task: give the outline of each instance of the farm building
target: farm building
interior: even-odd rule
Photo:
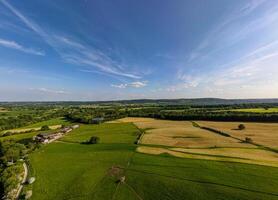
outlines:
[[[60,130],[62,131],[60,132],[67,133],[69,132],[73,130],[72,129],[71,127],[66,127]]]
[[[52,133],[41,133],[35,136],[34,136],[33,140],[34,140],[41,143],[49,143],[55,140],[60,138],[61,137],[65,134],[70,132],[74,129],[78,128],[80,126],[78,125],[74,125],[72,126],[63,128],[60,130],[56,132]]]
[[[38,142],[43,143],[48,143],[56,139],[57,139],[63,135],[63,133],[61,132],[58,132],[54,133],[41,133],[35,136],[33,139]]]

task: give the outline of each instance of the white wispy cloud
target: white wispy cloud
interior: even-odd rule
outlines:
[[[56,40],[57,38],[55,48],[64,60],[65,61],[69,63],[77,65],[86,67],[87,71],[88,70],[96,68],[106,73],[135,79],[139,79],[142,77],[135,74],[125,72],[122,68],[122,66],[101,51],[76,41],[72,39],[67,38],[58,36],[55,36]]]
[[[224,95],[230,93],[236,95],[237,92],[246,90],[248,95],[248,89],[250,89],[249,93],[256,94],[260,93],[262,96],[269,96],[267,93],[270,89],[265,90],[265,95],[263,95],[263,91],[256,91],[262,88],[271,88],[278,85],[278,69],[276,64],[278,61],[278,40],[275,40],[270,43],[267,43],[256,48],[236,60],[226,64],[221,67],[214,70],[208,71],[205,73],[183,73],[182,71],[178,73],[177,78],[180,82],[174,85],[171,85],[164,90],[169,92],[194,91],[202,91],[202,93],[207,95],[211,93]],[[244,98],[244,94],[237,94],[240,95]],[[277,96],[277,92],[272,94]]]
[[[39,35],[46,41],[49,43],[51,43],[51,41],[47,33],[39,26],[31,20],[26,17],[20,12],[9,3],[5,0],[1,0],[0,2],[2,2],[4,6],[5,6],[16,16],[29,28],[35,32]]]
[[[223,87],[229,86],[246,85],[246,84],[251,85],[257,85],[261,83],[261,82],[265,82],[269,80],[273,80],[278,82],[277,74],[278,70],[275,63],[278,61],[278,51],[273,52],[259,56],[256,58],[251,58],[244,62],[226,69],[221,70],[213,76],[214,77],[209,79],[212,85]]]
[[[129,84],[130,87],[139,88],[147,86],[147,82],[145,81],[146,82],[135,81],[137,82],[133,82]]]
[[[127,84],[117,84],[119,85],[115,84],[111,84],[111,88],[112,87],[123,89],[127,87],[129,85]]]
[[[193,88],[198,86],[201,80],[200,78],[195,76],[185,74],[181,75],[182,74],[178,75],[178,79],[182,81],[183,82],[182,84],[184,88],[188,88],[193,87]]]
[[[178,73],[177,78],[179,82],[179,83],[174,84],[169,86],[164,89],[169,92],[174,92],[181,91],[185,89],[192,89],[196,88],[202,83],[203,79],[202,77],[188,74]]]
[[[278,69],[276,63],[278,63],[278,39],[277,35],[278,31],[274,28],[278,26],[278,5],[271,1],[262,0],[260,1],[249,1],[240,9],[235,10],[214,27],[188,56],[186,61],[179,65],[184,66],[178,69],[177,77],[178,83],[165,88],[168,91],[179,93],[186,91],[192,93],[196,91],[205,96],[211,94],[229,95],[239,96],[259,94],[262,96],[270,96],[266,93],[273,90],[278,83]],[[259,38],[253,40],[251,46],[249,38]],[[264,87],[265,91],[258,91]],[[278,92],[271,94],[277,96]],[[261,35],[267,35],[267,37],[261,37]],[[265,89],[268,87],[273,89]]]
[[[42,51],[30,48],[25,47],[21,45],[14,41],[2,39],[0,37],[0,46],[21,51],[25,53],[37,55],[43,56],[46,54]]]
[[[134,81],[136,82],[126,83],[116,84],[112,84],[111,87],[113,87],[123,89],[128,87],[137,88],[141,88],[147,86],[147,81]]]
[[[1,14],[0,17],[0,29],[3,30],[8,30],[10,32],[14,32],[14,33],[23,35],[31,33],[29,32],[31,31],[23,26],[17,25],[19,24],[14,24],[14,23],[1,18]]]
[[[253,16],[251,20],[244,21],[244,19],[255,13],[259,9],[267,3],[271,4],[271,1],[263,0],[254,0],[245,3],[241,8],[235,10],[228,14],[224,17],[210,30],[196,47],[192,51],[188,56],[187,61],[189,63],[193,61],[199,62],[201,60],[208,59],[211,55],[220,51],[225,51],[225,49],[239,42],[246,37],[254,32],[267,26],[271,26],[272,23],[278,20],[278,8],[277,4],[268,5],[268,9],[265,9],[265,11],[255,17]]]
[[[5,0],[1,0],[2,3],[16,16],[28,27],[36,33],[49,45],[58,53],[65,62],[82,67],[86,70],[96,69],[100,71],[104,72],[104,74],[111,74],[128,78],[135,79],[140,79],[141,77],[140,75],[133,73],[129,73],[125,68],[124,70],[122,65],[114,60],[104,52],[86,44],[84,44],[80,41],[77,40],[72,37],[65,37],[60,35],[54,34],[51,32],[47,32],[36,23],[27,17]]]
[[[39,92],[46,93],[55,94],[59,94],[63,95],[66,94],[70,94],[69,92],[62,90],[57,90],[45,88],[41,87],[43,88],[29,88],[29,90],[37,91]]]

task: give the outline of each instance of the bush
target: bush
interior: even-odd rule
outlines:
[[[50,130],[50,129],[48,125],[45,125],[41,127],[41,131],[45,131]]]
[[[89,140],[84,143],[85,144],[95,144],[99,143],[99,139],[100,140],[98,137],[94,136],[92,136]]]
[[[246,144],[247,143],[252,143],[253,142],[251,138],[247,137],[245,139]]]
[[[200,125],[197,123],[193,121],[192,120],[192,125],[195,127],[200,128]]]
[[[246,128],[244,124],[239,124],[238,129],[240,130],[244,130]]]

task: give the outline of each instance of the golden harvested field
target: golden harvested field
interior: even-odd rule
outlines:
[[[265,146],[278,149],[278,123],[243,123],[246,127],[246,129],[242,130],[236,130],[238,126],[242,122],[215,122],[201,121],[196,122],[201,126],[205,126],[217,129],[227,133],[233,136],[241,139],[245,139],[245,137],[250,137],[253,141],[254,142]]]
[[[180,152],[191,153],[207,155],[212,155],[224,157],[229,157],[233,159],[245,159],[246,161],[250,161],[250,160],[254,161],[263,162],[269,164],[276,163],[277,166],[278,164],[278,154],[276,153],[260,149],[255,149],[245,148],[247,149],[241,148],[225,148],[205,149],[191,149],[175,148],[170,149],[172,150]]]
[[[147,129],[141,142],[143,144],[151,144],[168,146],[190,148],[198,148],[221,147],[248,147],[252,148],[253,146],[249,144],[244,144],[232,138],[225,137],[194,127],[190,121],[181,121],[159,120],[147,118],[125,118],[117,121],[126,122],[132,122],[141,129]]]
[[[14,133],[19,133],[33,130],[34,131],[38,131],[42,128],[40,127],[36,127],[34,128],[29,128],[15,129],[3,131],[3,133],[9,132]],[[53,130],[54,130],[62,127],[60,126],[62,125],[53,125],[48,127]]]
[[[114,122],[133,122],[139,129],[145,129],[145,133],[140,143],[142,145],[149,145],[149,146],[141,146],[137,148],[137,152],[152,154],[156,155],[166,153],[174,156],[186,158],[203,159],[224,161],[239,162],[272,166],[278,166],[278,153],[273,152],[259,148],[254,145],[240,142],[235,139],[219,135],[210,131],[194,127],[190,121],[180,121],[160,120],[148,118],[123,118]],[[246,136],[250,137],[251,126],[252,128],[252,134],[256,135],[260,136],[260,141],[268,140],[264,138],[263,130],[270,129],[274,124],[245,123],[247,127],[246,133],[242,138],[243,140]],[[205,126],[225,131],[226,130],[237,127],[239,123],[212,122],[200,121],[199,124]],[[238,134],[244,132],[238,131],[234,131]],[[155,146],[150,146],[152,145],[161,145],[161,147]],[[224,127],[227,129],[220,129],[219,127]],[[272,142],[274,145],[278,140],[277,140]],[[256,129],[256,128],[258,128],[258,133]],[[271,138],[274,139],[273,135]]]
[[[173,148],[161,148],[155,147],[141,146],[137,148],[137,152],[156,155],[164,154],[168,154],[174,156],[184,158],[200,159],[211,160],[224,161],[245,163],[262,165],[278,167],[277,154],[270,152],[258,149],[242,149],[230,148],[204,149],[195,149]]]

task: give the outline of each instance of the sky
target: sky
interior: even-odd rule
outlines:
[[[278,0],[235,0],[231,1],[213,0],[80,0],[30,0],[26,1],[18,0],[0,0],[0,101],[87,101],[158,98],[198,98],[209,97],[238,99],[243,98],[278,98]]]

